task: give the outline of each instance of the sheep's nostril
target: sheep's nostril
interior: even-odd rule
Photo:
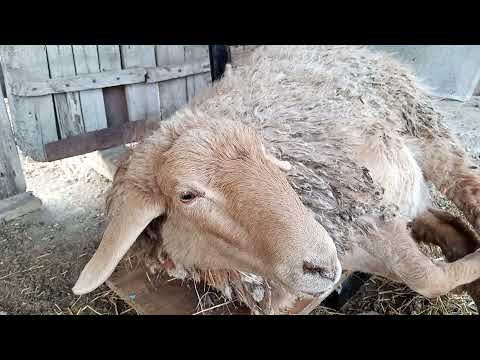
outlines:
[[[336,277],[337,273],[337,270],[335,266],[331,267],[327,267],[317,266],[307,261],[305,261],[303,265],[303,269],[304,273],[313,274],[317,274],[324,278],[334,281]]]

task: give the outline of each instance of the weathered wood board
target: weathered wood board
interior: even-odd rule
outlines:
[[[167,119],[170,115],[187,102],[186,78],[169,80],[159,83],[159,89],[160,99],[162,106],[162,119]],[[155,48],[158,66],[172,66],[181,64],[185,62],[185,51],[184,46],[180,45],[171,46],[163,45],[157,45]]]
[[[157,128],[157,121],[149,121],[137,120],[139,121],[129,122],[122,124],[117,127],[113,127],[97,130],[95,132],[73,136],[56,142],[50,143],[45,146],[45,155],[47,161],[52,161],[74,156],[83,153],[87,153],[99,150],[103,150],[124,144],[140,141],[154,129]]]
[[[212,82],[211,73],[204,73],[202,74],[192,75],[187,78],[187,92],[188,100],[192,99],[196,95],[205,87],[210,85]],[[202,62],[209,61],[209,52],[208,45],[186,45],[185,48],[185,57],[188,62]]]
[[[11,220],[41,208],[42,202],[31,193],[26,191],[26,185],[23,171],[13,134],[4,99],[2,90],[0,88],[0,222]]]
[[[72,136],[81,134],[85,132],[85,128],[80,99],[79,92],[68,92],[60,94],[53,94],[56,112],[60,133],[62,139]],[[55,78],[75,76],[75,66],[72,47],[71,45],[47,45],[46,48],[48,56],[49,67],[51,76]]]
[[[50,161],[89,152],[100,137],[104,138],[109,132],[95,133],[99,131],[118,129],[125,131],[124,139],[130,139],[131,128],[126,124],[139,121],[159,121],[168,117],[206,86],[212,83],[209,45],[40,45],[34,46],[0,45],[2,66],[6,81],[8,98],[11,105],[15,132],[19,146],[25,154],[38,161]],[[106,142],[115,147],[121,137],[114,131],[115,141],[100,142],[98,150],[104,149]],[[68,148],[73,137],[74,148]]]
[[[20,193],[26,190],[25,180],[21,164],[7,112],[2,91],[0,90],[0,200]]]
[[[119,160],[124,156],[126,156],[128,149],[124,144],[119,146],[115,147],[104,150],[99,151],[95,151],[87,160],[92,169],[109,180],[113,181],[114,176],[116,171],[118,167]]]
[[[137,311],[140,315],[222,315],[233,314],[231,315],[249,314],[249,310],[243,307],[226,302],[225,305],[208,310],[199,305],[199,298],[204,294],[203,285],[197,284],[197,291],[192,284],[169,278],[167,275],[161,275],[155,278],[152,276],[148,276],[144,267],[139,267],[129,271],[126,266],[120,266],[118,270],[107,280],[107,285],[126,302]]]
[[[49,79],[49,73],[46,50],[44,45],[1,45],[2,68],[5,79],[5,83],[11,111],[14,120],[13,125],[16,139],[19,146],[23,151],[37,161],[46,161],[44,150],[44,145],[58,140],[56,125],[55,111],[53,102],[52,95],[48,95],[31,98],[16,96],[11,92],[12,83],[16,81],[43,81]]]
[[[108,127],[107,126],[105,107],[102,90],[99,89],[80,91],[80,97],[85,130],[87,132]],[[79,75],[99,73],[100,68],[97,49],[97,45],[72,45],[75,63],[76,74]]]
[[[42,202],[30,192],[23,192],[16,195],[0,200],[0,223],[4,221],[9,221],[26,214],[38,210],[42,207]]]
[[[157,84],[137,84],[126,86],[126,95],[129,118],[130,121],[144,120],[161,119],[161,109],[159,93],[159,89]],[[122,45],[120,46],[124,67],[126,69],[134,67],[156,67],[155,50],[154,45]]]

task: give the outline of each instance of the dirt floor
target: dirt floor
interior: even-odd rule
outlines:
[[[82,268],[94,252],[103,231],[103,209],[106,192],[111,182],[90,168],[88,155],[48,163],[38,163],[22,156],[28,191],[32,192],[44,202],[42,210],[29,214],[0,226],[0,314],[136,314],[133,310],[104,285],[87,296],[74,296],[71,290]],[[382,314],[476,314],[476,309],[468,295],[452,294],[432,300],[426,299],[402,286],[374,277],[368,282],[364,288],[340,313],[353,314],[372,311]],[[468,108],[470,133],[476,129],[475,120],[480,118],[479,99],[475,99]],[[478,150],[470,136],[467,142],[473,156],[478,158]],[[449,109],[458,117],[460,104],[449,104]],[[320,307],[315,314],[328,314],[337,312]],[[442,207],[450,208],[451,204],[439,198]]]
[[[43,201],[43,209],[0,226],[0,310],[12,314],[44,314],[113,313],[128,310],[127,306],[120,301],[104,286],[88,296],[78,297],[73,295],[70,290],[84,265],[96,248],[102,231],[104,195],[109,185],[109,181],[88,167],[83,156],[50,163],[38,163],[22,157],[28,190],[32,192]]]

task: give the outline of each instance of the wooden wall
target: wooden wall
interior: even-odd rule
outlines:
[[[131,124],[140,121],[158,121],[168,117],[203,88],[211,83],[209,45],[2,45],[0,49],[7,93],[12,112],[15,135],[21,149],[35,160],[46,161],[79,154],[103,146],[99,141],[132,128]],[[128,128],[119,132],[105,131],[123,127]],[[78,140],[72,153],[72,138]],[[94,132],[104,130],[100,139]],[[59,153],[69,148],[71,152],[63,154]],[[133,138],[137,128],[135,123]]]

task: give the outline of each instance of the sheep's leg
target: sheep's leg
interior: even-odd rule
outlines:
[[[430,181],[463,212],[468,220],[476,229],[480,230],[480,172],[470,159],[460,144],[446,131],[442,131],[440,134],[422,139],[422,151],[418,158],[426,179]]]
[[[367,236],[359,237],[353,240],[354,248],[341,259],[342,265],[346,270],[359,271],[376,274],[407,285],[411,289],[426,297],[435,297],[445,294],[458,287],[472,282],[480,278],[480,251],[473,252],[459,260],[450,263],[434,262],[427,256],[422,253],[409,231],[406,220],[396,219],[381,225]]]
[[[418,242],[422,242],[439,246],[449,262],[455,261],[470,253],[475,251],[480,248],[480,236],[473,230],[460,218],[442,210],[434,209],[429,209],[411,222],[411,233],[414,239]]]
[[[416,241],[421,242],[438,245],[449,262],[453,262],[480,248],[480,237],[472,230],[459,218],[444,211],[430,209],[412,221],[411,228],[412,235]],[[471,283],[464,285],[461,289],[466,291],[474,301],[479,311],[480,309],[480,279]]]

